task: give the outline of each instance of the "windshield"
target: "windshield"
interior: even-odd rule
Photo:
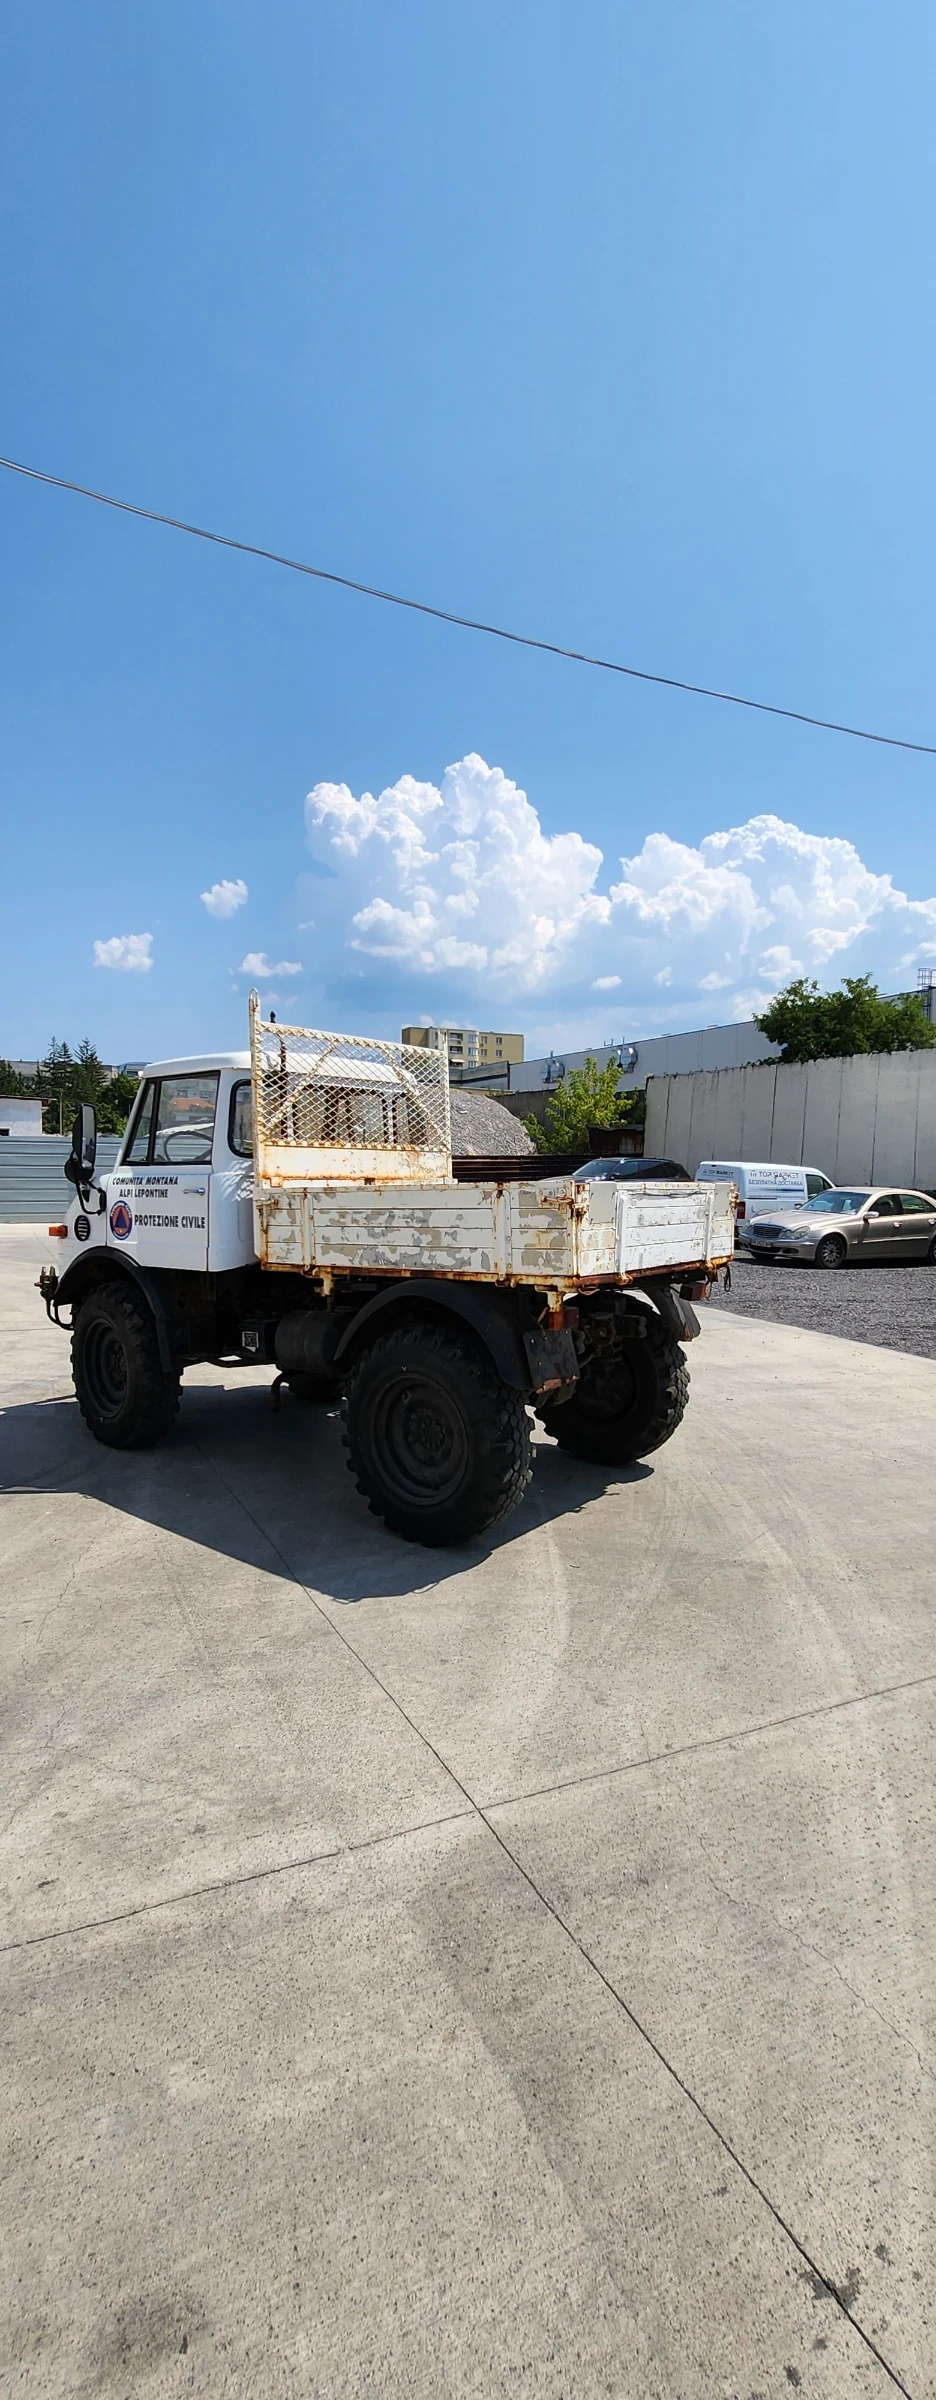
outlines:
[[[855,1215],[859,1213],[871,1196],[868,1190],[839,1190],[834,1188],[816,1196],[809,1205],[811,1213],[830,1213],[838,1215]]]

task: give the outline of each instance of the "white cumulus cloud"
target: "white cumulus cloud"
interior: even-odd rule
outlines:
[[[237,974],[250,976],[259,981],[267,981],[275,976],[294,977],[304,973],[303,963],[285,960],[273,963],[268,960],[263,952],[249,952],[242,961]]]
[[[323,861],[338,869],[361,902],[354,910],[349,937],[352,947],[431,973],[447,970],[494,977],[504,990],[529,990],[548,985],[583,929],[606,922],[610,903],[594,890],[603,855],[576,831],[546,836],[526,795],[499,770],[472,753],[445,773],[441,789],[406,776],[376,799],[367,792],[357,801],[346,785],[320,784],[307,796],[306,817],[310,844]]]
[[[234,880],[224,879],[215,883],[206,891],[201,893],[200,897],[208,913],[219,920],[228,918],[247,901],[249,895],[246,882],[239,878]]]
[[[650,1002],[672,1022],[717,992],[720,1016],[746,1014],[796,973],[836,982],[843,972],[872,972],[885,990],[899,988],[908,963],[934,955],[936,898],[915,900],[865,865],[852,842],[808,832],[775,814],[762,814],[689,845],[655,829],[607,876],[601,851],[575,829],[547,835],[528,796],[498,768],[472,753],[447,770],[439,786],[406,776],[380,793],[354,796],[346,784],[318,783],[305,801],[308,844],[333,875],[330,933],[345,952],[362,954],[404,973],[415,1003],[418,984],[436,978],[477,1006],[535,1004],[541,1022],[577,1024],[587,1017],[589,992],[620,990],[622,1002],[635,1013]]]
[[[153,935],[149,932],[140,934],[128,934],[94,942],[94,964],[100,967],[127,972],[150,972],[154,962],[151,954]]]

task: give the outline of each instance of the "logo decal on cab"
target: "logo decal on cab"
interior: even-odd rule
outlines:
[[[133,1229],[133,1218],[130,1209],[123,1201],[118,1201],[110,1210],[109,1222],[111,1232],[115,1239],[123,1241],[128,1238]]]

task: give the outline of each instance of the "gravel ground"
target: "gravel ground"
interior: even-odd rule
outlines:
[[[732,1266],[731,1291],[727,1295],[719,1285],[708,1305],[736,1314],[803,1328],[936,1359],[936,1266],[912,1263],[896,1266],[870,1264],[824,1272],[807,1266],[755,1263],[739,1254]]]

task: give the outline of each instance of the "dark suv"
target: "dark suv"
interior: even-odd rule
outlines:
[[[574,1180],[653,1180],[692,1181],[684,1166],[668,1158],[626,1157],[599,1157],[574,1170]]]

